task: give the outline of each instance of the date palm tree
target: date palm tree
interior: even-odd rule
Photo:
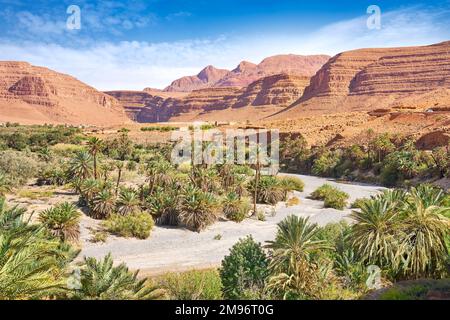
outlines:
[[[84,180],[89,178],[92,176],[93,162],[92,156],[88,152],[84,151],[77,152],[74,157],[70,160],[69,165],[69,173],[70,177],[76,180]]]
[[[103,189],[95,196],[92,202],[91,211],[91,216],[96,219],[105,219],[109,217],[115,210],[116,205],[114,196],[110,189]]]
[[[369,199],[360,205],[360,210],[352,212],[351,216],[355,223],[352,228],[350,238],[352,243],[362,260],[370,264],[376,265],[382,268],[385,267],[395,270],[397,268],[402,250],[401,243],[402,232],[401,227],[401,218],[397,207],[392,206],[392,202],[384,198]]]
[[[205,192],[200,189],[190,186],[188,186],[184,191],[180,201],[180,211],[179,218],[180,222],[195,231],[199,232],[216,221],[218,217],[218,204],[212,193]]]
[[[102,150],[104,145],[102,140],[96,137],[93,137],[89,139],[88,143],[89,151],[91,155],[93,158],[93,162],[94,178],[96,179],[98,178],[97,163],[97,157],[98,153]]]
[[[140,202],[137,194],[134,190],[130,189],[123,189],[120,194],[119,198],[117,202],[117,212],[122,215],[126,215],[134,213],[140,210]]]
[[[403,237],[404,253],[403,274],[407,277],[417,278],[439,276],[438,273],[444,270],[448,256],[448,249],[446,245],[445,239],[450,229],[450,220],[444,216],[450,212],[450,208],[437,206],[441,201],[441,192],[428,186],[411,189],[411,194],[402,213],[404,214],[404,239]]]
[[[16,207],[7,208],[4,200],[0,200],[0,300],[9,299],[37,299],[62,294],[65,290],[65,280],[66,266],[74,257],[73,251],[69,256],[68,251],[61,251],[60,242],[56,239],[49,239],[42,226],[29,224],[24,218],[25,210]]]
[[[90,300],[139,300],[144,299],[146,300],[155,299],[162,296],[163,292],[147,285],[146,286],[147,279],[138,280],[138,272],[132,273],[124,263],[114,267],[111,254],[108,254],[104,259],[99,261],[91,257],[85,259],[85,264],[80,273],[80,287],[75,292],[74,298]]]
[[[155,220],[157,224],[175,226],[179,224],[179,196],[176,192],[172,192],[162,189],[157,189],[153,194],[148,197],[145,202],[145,206],[149,211],[152,216]]]
[[[77,241],[80,235],[79,224],[81,215],[77,209],[74,205],[67,202],[64,202],[44,211],[40,213],[39,217],[39,221],[50,231],[52,235],[58,238],[62,241]]]
[[[271,261],[269,266],[272,276],[269,280],[268,289],[281,294],[283,298],[294,297],[316,296],[319,289],[317,286],[319,267],[313,255],[321,250],[330,249],[326,242],[322,240],[316,240],[320,228],[315,224],[311,224],[307,218],[291,215],[278,224],[278,230],[274,241],[269,241],[266,247],[270,250]]]

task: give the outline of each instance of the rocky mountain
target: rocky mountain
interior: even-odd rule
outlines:
[[[269,76],[284,73],[299,76],[312,76],[319,70],[321,66],[327,62],[330,57],[325,55],[318,55],[306,56],[289,54],[291,55],[279,55],[270,57],[265,59],[258,65],[247,61],[242,61],[236,68],[231,71],[216,68],[209,66],[201,71],[197,76],[184,77],[173,82],[165,91],[174,92],[174,91],[189,92],[198,89],[213,87],[245,87],[257,80]]]
[[[309,77],[284,74],[278,74],[260,79],[243,88],[235,87],[215,87],[195,90],[188,94],[182,95],[164,96],[155,91],[149,92],[112,91],[107,93],[119,100],[124,105],[128,115],[134,120],[141,122],[184,121],[203,119],[212,119],[217,111],[222,111],[216,120],[221,121],[229,120],[256,119],[266,115],[267,109],[273,112],[281,110],[302,96],[304,88],[309,84]]]
[[[218,69],[212,66],[206,66],[198,75],[194,76],[187,76],[176,80],[168,87],[163,91],[172,92],[189,92],[198,89],[210,87],[212,86],[230,71],[222,69]]]
[[[14,62],[2,61],[0,65],[0,120],[5,121],[25,123],[58,123],[92,125],[105,125],[129,122],[120,103],[115,98],[98,91],[70,76],[56,72],[46,68],[33,66],[25,62]]]
[[[444,107],[450,105],[446,92],[438,94],[443,98],[436,101],[429,96],[427,104],[426,98],[428,93],[450,89],[450,41],[429,46],[376,49],[364,49],[345,52],[337,55],[329,60],[311,79],[311,83],[305,90],[303,97],[284,112],[279,113],[276,117],[281,118],[288,118],[307,113],[324,113],[384,109],[427,109],[433,107]]]

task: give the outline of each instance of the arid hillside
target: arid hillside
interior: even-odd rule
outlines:
[[[279,74],[262,78],[243,88],[235,87],[217,87],[195,90],[184,95],[174,94],[168,96],[155,91],[147,92],[113,91],[108,93],[122,102],[129,116],[134,120],[140,122],[187,121],[201,120],[216,121],[241,121],[261,119],[281,110],[302,96],[304,88],[309,84],[309,77],[284,74]]]
[[[50,123],[94,125],[113,125],[128,122],[122,106],[115,98],[98,91],[70,76],[53,71],[45,68],[33,66],[25,62],[0,62],[0,121],[27,123]]]
[[[370,111],[381,109],[388,111],[392,109],[404,109],[424,111],[431,108],[445,109],[450,107],[450,97],[448,93],[450,86],[450,41],[428,46],[380,49],[362,49],[341,53],[334,57],[319,70],[311,79],[310,85],[306,88],[303,96],[295,103],[284,111],[275,115],[273,119],[280,119],[293,118],[307,114],[318,114],[355,111]]]

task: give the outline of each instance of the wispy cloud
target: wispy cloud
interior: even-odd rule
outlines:
[[[450,15],[446,11],[424,10],[419,7],[383,13],[381,30],[368,30],[366,26],[366,16],[330,24],[308,35],[300,34],[283,35],[277,34],[260,36],[256,35],[245,35],[238,37],[219,36],[213,39],[193,39],[181,41],[153,43],[145,42],[117,42],[101,41],[80,46],[71,46],[59,43],[47,44],[49,42],[24,40],[20,41],[0,40],[0,60],[22,60],[37,65],[43,65],[55,70],[71,74],[101,90],[124,89],[141,89],[148,86],[162,88],[178,77],[197,73],[204,65],[212,64],[222,68],[233,68],[243,59],[258,62],[268,56],[281,53],[310,54],[323,53],[333,55],[342,51],[364,47],[379,47],[429,44],[450,39],[450,29],[443,15]],[[23,20],[30,25],[52,30],[60,25],[44,22],[33,16],[24,15]],[[123,28],[126,20],[112,17],[109,21],[100,21],[93,19],[90,24],[100,27],[119,25]],[[140,20],[130,20],[135,26]]]

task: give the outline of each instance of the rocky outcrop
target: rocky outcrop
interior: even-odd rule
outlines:
[[[52,123],[83,124],[97,124],[101,125],[122,123],[128,121],[121,105],[115,98],[100,92],[70,76],[40,67],[36,67],[24,62],[0,62],[0,120],[33,123],[47,122]]]
[[[141,92],[119,91],[106,92],[118,99],[124,106],[130,118],[139,122],[156,122],[169,121],[177,117],[182,117],[187,114],[190,120],[202,115],[201,114],[230,109],[227,115],[221,114],[219,120],[230,120],[234,119],[234,110],[246,107],[274,106],[277,108],[282,108],[290,104],[301,96],[305,87],[309,84],[309,78],[304,76],[293,76],[285,74],[280,74],[263,78],[252,83],[247,87],[243,88],[233,87],[218,87],[195,90],[188,94],[183,96],[172,95],[168,97],[158,92],[152,91]],[[259,110],[255,109],[253,114],[248,117],[257,117]]]
[[[433,91],[450,89],[450,41],[438,44],[420,47],[387,48],[381,49],[362,49],[340,53],[331,59],[311,78],[311,82],[300,99],[284,112],[275,116],[279,118],[292,118],[302,114],[343,112],[356,111],[370,111],[378,109],[388,109],[396,107],[411,110],[424,108],[430,104],[445,105],[446,93],[439,93],[444,99],[435,99]],[[430,94],[429,98],[424,96]]]
[[[196,76],[184,77],[175,81],[168,87],[164,90],[169,92],[178,91],[187,92],[199,89],[211,87],[245,87],[257,80],[269,76],[284,73],[292,75],[311,77],[327,62],[330,57],[325,55],[314,55],[310,56],[294,55],[278,55],[264,59],[259,65],[247,61],[243,61],[234,69],[230,71],[219,69],[209,66],[203,70]]]
[[[305,76],[296,76],[285,74],[278,74],[280,75],[269,76],[256,81],[249,85],[239,97],[235,107],[250,105],[254,106],[269,105],[287,106],[302,96],[304,89],[309,84],[310,78]]]

